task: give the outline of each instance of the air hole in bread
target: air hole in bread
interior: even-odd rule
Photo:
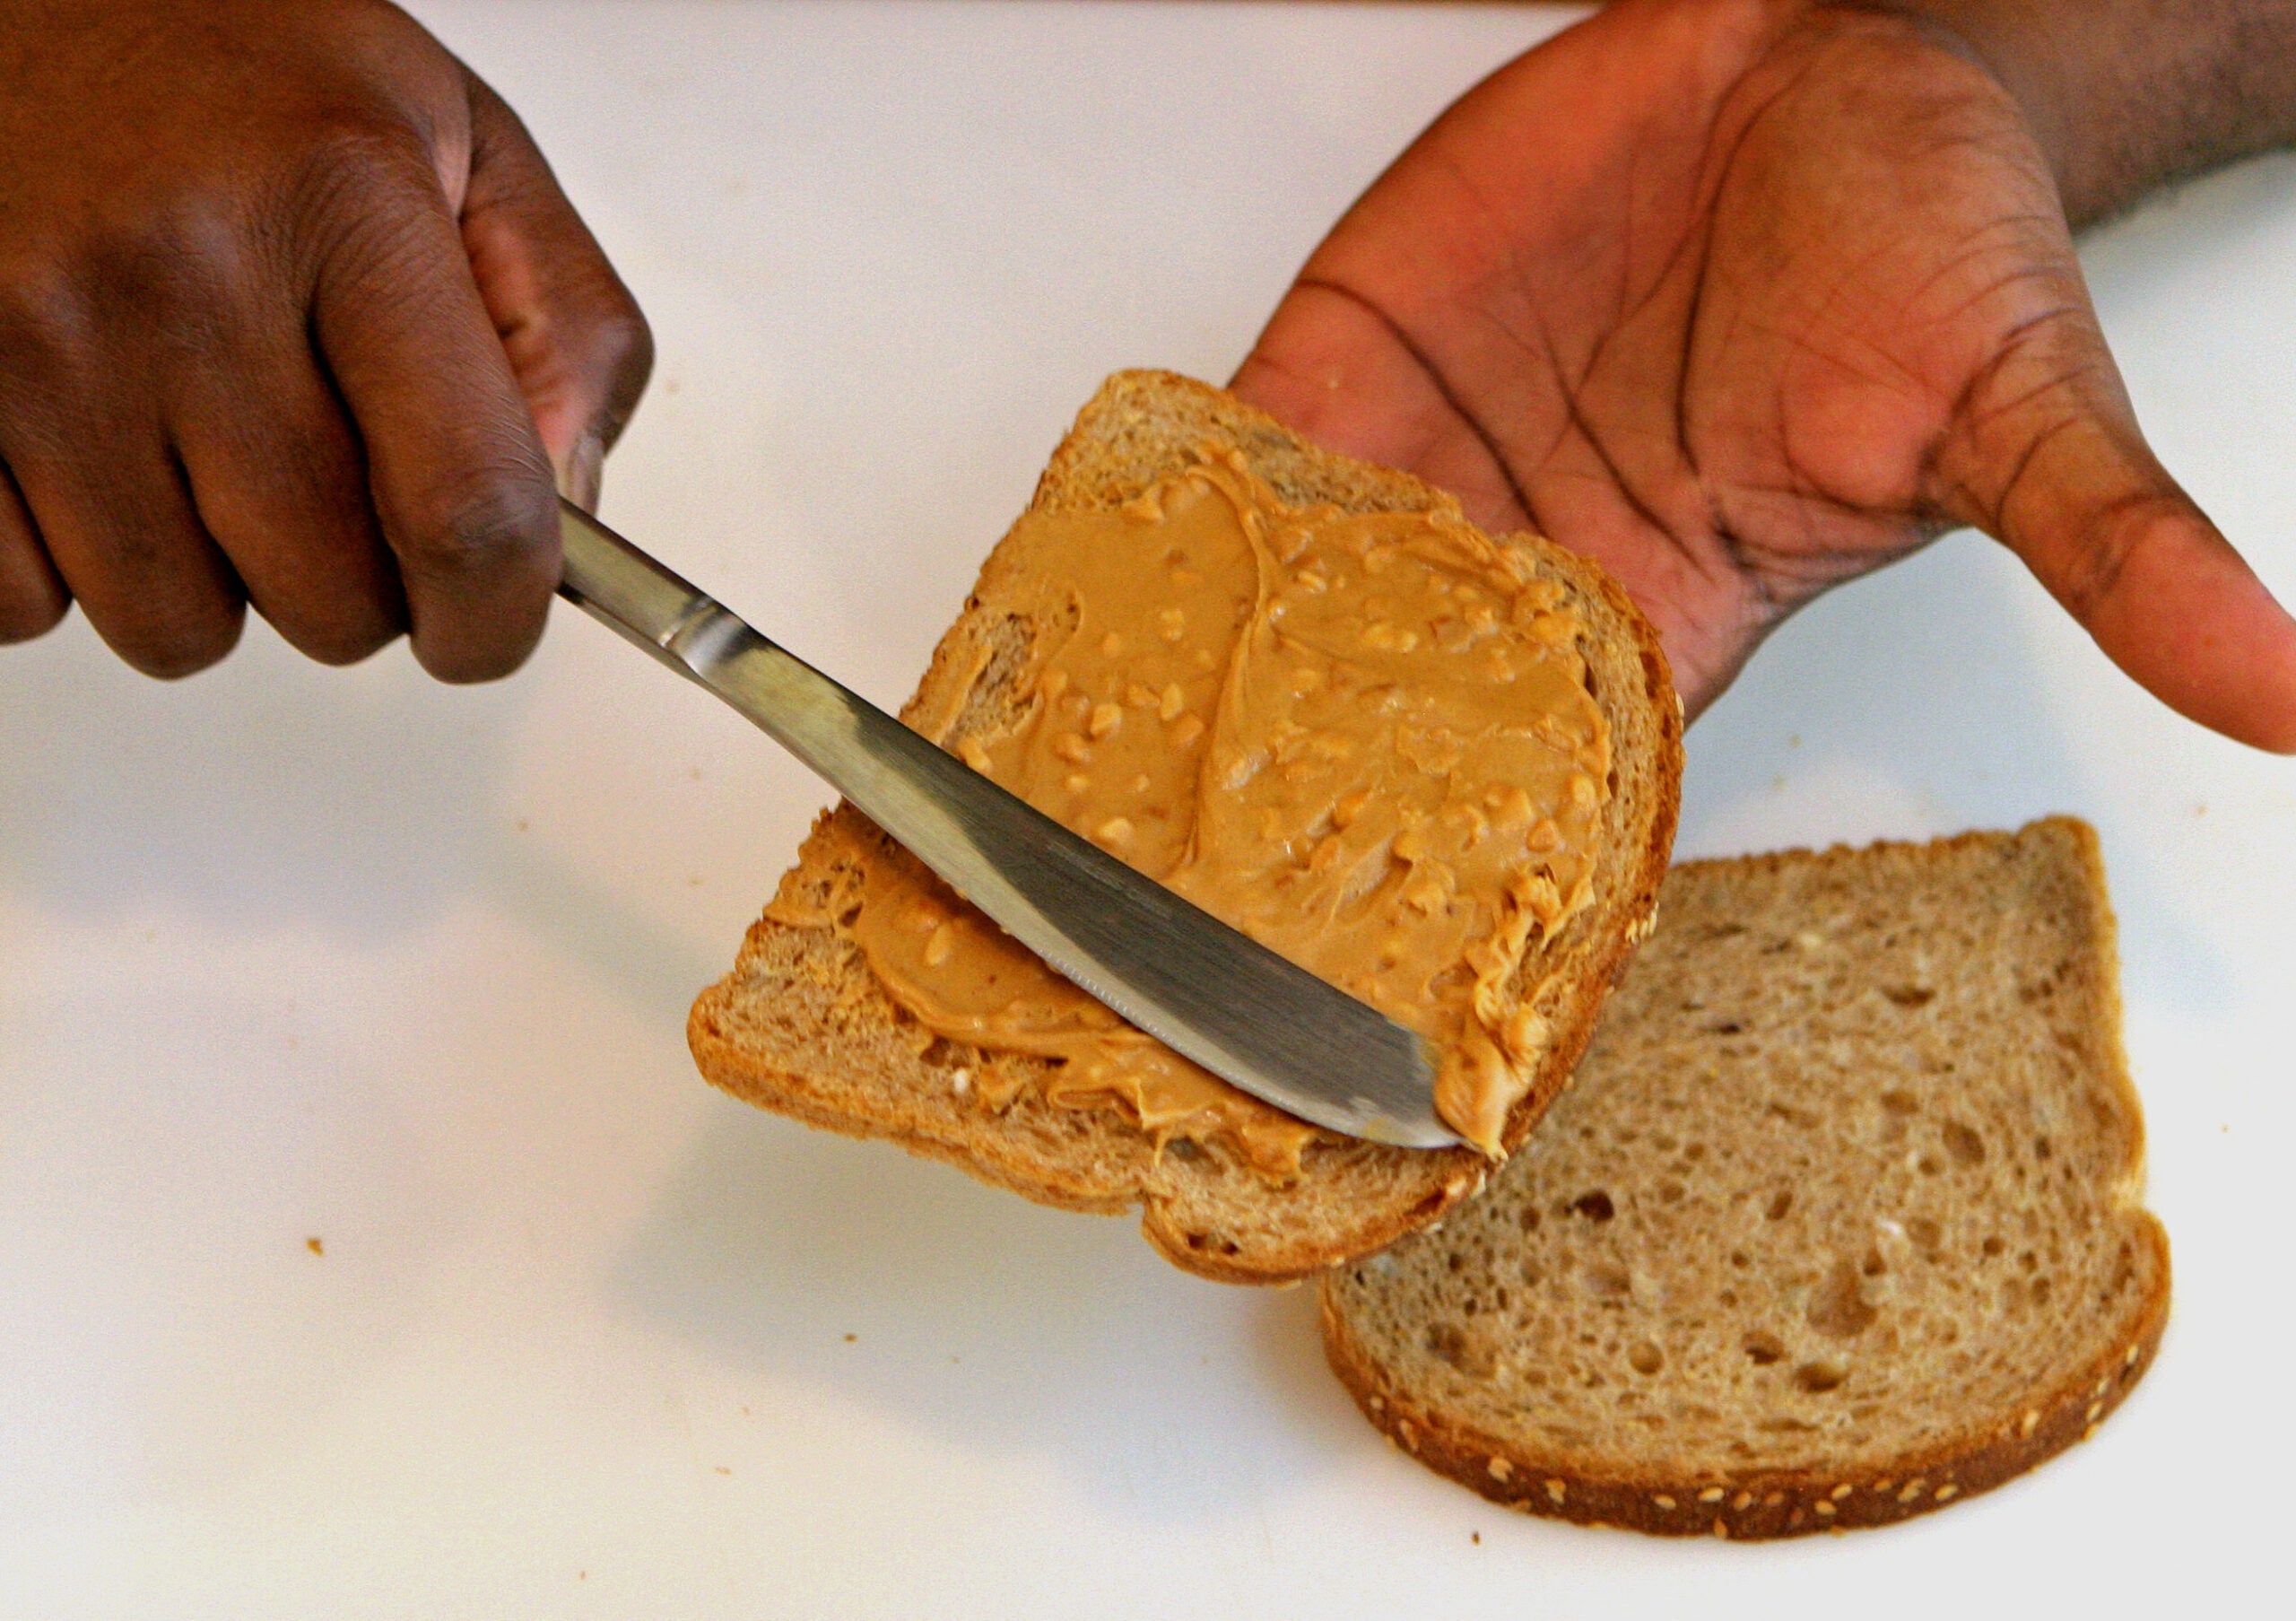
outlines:
[[[1889,1000],[1902,1007],[1918,1008],[1933,1000],[1936,994],[1934,989],[1917,986],[1883,987],[1883,992]]]
[[[1425,1341],[1429,1354],[1470,1377],[1486,1378],[1495,1370],[1495,1362],[1489,1350],[1456,1323],[1439,1320],[1428,1324]]]
[[[1599,1224],[1610,1221],[1615,1214],[1613,1203],[1607,1192],[1601,1190],[1595,1190],[1583,1194],[1572,1201],[1570,1207],[1581,1216]]]
[[[1805,1317],[1813,1329],[1830,1338],[1847,1339],[1864,1332],[1878,1316],[1876,1309],[1866,1302],[1860,1289],[1859,1267],[1845,1259],[1835,1261],[1812,1295]]]
[[[1809,1393],[1826,1393],[1835,1390],[1844,1383],[1848,1376],[1848,1369],[1840,1363],[1828,1358],[1801,1364],[1794,1370],[1793,1380],[1796,1387]]]
[[[1753,1331],[1745,1335],[1741,1341],[1741,1347],[1749,1360],[1758,1365],[1767,1366],[1781,1361],[1786,1355],[1786,1346],[1777,1336],[1762,1331]]]
[[[1766,1219],[1774,1222],[1783,1220],[1791,1211],[1795,1197],[1791,1190],[1784,1190],[1775,1194],[1770,1201],[1765,1211]]]
[[[1628,1353],[1628,1362],[1636,1373],[1645,1375],[1655,1375],[1663,1368],[1665,1360],[1662,1351],[1654,1343],[1645,1340],[1635,1344]]]
[[[1981,1164],[1987,1156],[1982,1138],[1973,1129],[1960,1121],[1947,1121],[1943,1128],[1943,1136],[1947,1149],[1956,1162],[1965,1167]]]

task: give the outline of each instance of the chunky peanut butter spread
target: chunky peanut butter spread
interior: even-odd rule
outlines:
[[[1609,735],[1575,645],[1581,623],[1526,560],[1445,513],[1361,513],[1284,506],[1236,453],[1209,452],[1118,511],[1024,516],[982,580],[980,613],[1039,627],[1019,680],[1031,705],[1010,731],[957,739],[961,757],[1030,802],[1236,927],[1431,1038],[1443,1055],[1436,1106],[1456,1130],[1491,1153],[1541,1042],[1533,986],[1506,995],[1530,939],[1587,903],[1610,771]],[[983,1050],[1062,1059],[1051,1071],[984,1064],[961,1083],[992,1108],[1030,1084],[1057,1105],[1120,1107],[1159,1140],[1223,1141],[1265,1175],[1292,1175],[1315,1129],[1226,1085],[1069,985],[903,853],[872,843],[851,850],[839,893],[809,901],[787,886],[772,914],[789,923],[834,926],[858,945],[883,988],[930,1032]],[[962,689],[987,665],[986,639]]]

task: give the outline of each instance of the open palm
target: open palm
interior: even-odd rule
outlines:
[[[1657,624],[1692,713],[1718,694],[1771,625],[1819,592],[1968,523],[2006,542],[2128,673],[2191,718],[2260,746],[2296,751],[2296,627],[2146,448],[2097,326],[2049,170],[2010,96],[1947,35],[1856,9],[1683,0],[1627,0],[1506,66],[1452,108],[1367,193],[1311,257],[1236,379],[1237,390],[1322,440],[1455,489],[1486,527],[1534,527],[1603,562]]]

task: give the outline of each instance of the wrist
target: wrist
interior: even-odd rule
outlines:
[[[1896,13],[1921,24],[1944,44],[1983,68],[2015,103],[2053,173],[2068,216],[2077,222],[2111,212],[2121,199],[2097,199],[2096,163],[2074,110],[2080,99],[2075,87],[2086,76],[2068,58],[2080,49],[2048,49],[2044,13],[2055,9],[2047,0],[2033,5],[2016,0],[1876,0],[1862,8]],[[2097,17],[2118,10],[2118,0],[2103,0],[2091,9]]]
[[[2068,219],[2077,227],[2119,212],[2154,187],[2296,139],[2296,0],[1852,0],[1861,10],[1891,12],[1918,22],[1988,72],[2017,105],[2054,174]]]

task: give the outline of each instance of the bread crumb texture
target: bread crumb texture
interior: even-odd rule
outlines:
[[[1631,965],[1572,1083],[1519,1154],[1440,1225],[1327,1276],[1321,1298],[1327,1355],[1369,1418],[1421,1461],[1524,1512],[1668,1534],[1764,1538],[1894,1521],[1982,1492],[2091,1434],[2148,1366],[2167,1315],[2170,1274],[2165,1233],[2140,1203],[2144,1128],[2121,1048],[2114,931],[2093,832],[2060,817],[2004,834],[1684,864],[1665,880],[1656,931]]]
[[[733,972],[696,1002],[688,1035],[702,1074],[735,1096],[826,1129],[889,1139],[1043,1203],[1104,1214],[1140,1207],[1144,1237],[1178,1266],[1220,1281],[1277,1284],[1382,1248],[1480,1187],[1490,1162],[1470,1149],[1417,1152],[1318,1132],[1299,1156],[1299,1172],[1278,1184],[1219,1142],[1149,1129],[1115,1107],[1065,1107],[1048,1097],[1047,1059],[989,1050],[935,1034],[885,993],[857,946],[831,924],[806,924],[850,886],[852,852],[883,835],[842,805],[816,827],[773,905],[751,930]],[[1526,1086],[1498,1134],[1503,1148],[1518,1146],[1563,1085],[1590,1036],[1602,999],[1648,921],[1672,846],[1681,774],[1681,711],[1653,630],[1597,566],[1534,536],[1500,536],[1530,578],[1560,588],[1582,627],[1578,649],[1613,744],[1590,902],[1533,943],[1495,998],[1494,1017],[1536,1037],[1525,1052]],[[1219,390],[1167,372],[1130,371],[1109,378],[1052,457],[1031,507],[1033,512],[1113,511],[1212,450],[1239,453],[1244,466],[1292,506],[1328,502],[1350,512],[1438,510],[1457,517],[1456,500],[1408,476],[1326,453]],[[962,755],[1023,723],[1034,697],[1024,679],[1039,639],[1073,628],[991,610],[984,588],[945,636],[903,719]],[[1004,565],[1002,546],[983,568],[986,585]]]

